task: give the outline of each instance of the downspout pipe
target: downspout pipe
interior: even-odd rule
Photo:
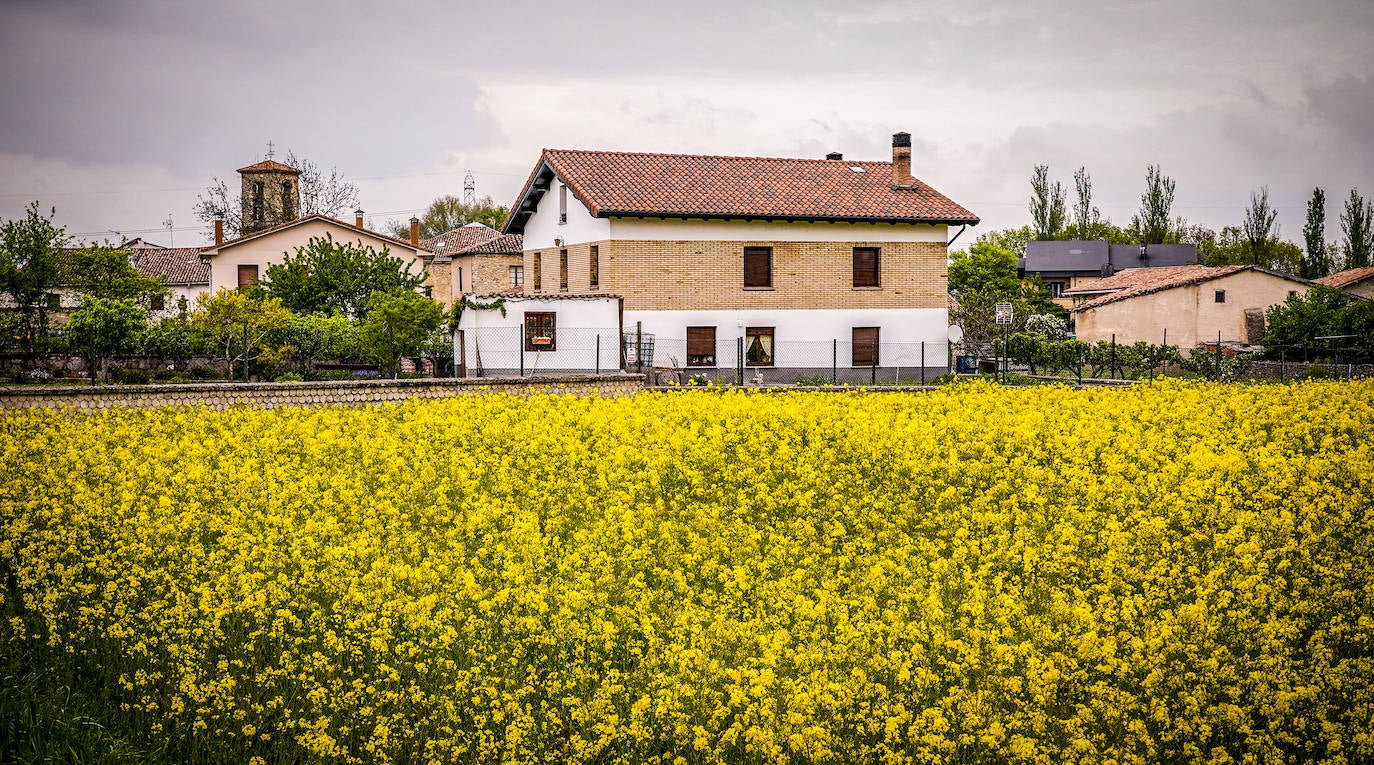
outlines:
[[[969,224],[963,224],[959,230],[952,239],[951,238],[947,244],[947,247],[951,246],[964,232],[967,228]]]

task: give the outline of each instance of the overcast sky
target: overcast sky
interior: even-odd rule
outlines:
[[[269,143],[339,170],[360,188],[362,205],[375,225],[409,216],[441,193],[461,194],[465,170],[474,173],[478,192],[509,205],[543,147],[749,155],[889,159],[892,132],[913,133],[913,173],[983,218],[976,231],[1024,225],[1032,165],[1043,163],[1071,189],[1074,168],[1087,167],[1103,214],[1124,225],[1138,206],[1146,164],[1154,162],[1177,181],[1176,215],[1215,228],[1240,222],[1251,191],[1267,184],[1286,238],[1300,242],[1306,201],[1315,185],[1328,190],[1328,240],[1339,237],[1339,203],[1354,185],[1374,193],[1374,1],[1313,2],[921,2],[635,2],[328,3],[312,9],[272,0],[220,3],[5,0],[0,28],[0,218],[17,218],[32,199],[57,208],[57,221],[82,238],[115,238],[114,230],[167,245],[169,213],[177,246],[204,243],[204,229],[190,213],[198,193],[216,176],[237,184],[236,168],[262,159]]]

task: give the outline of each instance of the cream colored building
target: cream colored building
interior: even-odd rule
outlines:
[[[1300,278],[1251,265],[1215,267],[1190,265],[1166,267],[1129,269],[1065,294],[1077,301],[1071,313],[1078,339],[1090,342],[1115,339],[1117,343],[1146,342],[1192,348],[1203,342],[1216,342],[1219,334],[1223,342],[1258,345],[1264,334],[1266,310],[1293,295],[1304,294],[1314,284]]]
[[[372,249],[379,253],[385,252],[400,261],[415,274],[426,274],[426,262],[433,254],[421,247],[415,235],[409,243],[362,227],[360,217],[356,225],[318,214],[314,214],[205,248],[200,255],[209,265],[209,293],[252,285],[265,278],[269,266],[282,263],[287,254],[294,254],[297,248],[306,246],[312,238],[329,236],[336,242],[352,242]]]

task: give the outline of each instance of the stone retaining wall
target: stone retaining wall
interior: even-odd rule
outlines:
[[[72,408],[86,412],[114,408],[149,408],[167,406],[200,406],[221,411],[233,407],[270,408],[286,406],[339,405],[353,406],[392,403],[415,399],[440,399],[463,394],[494,393],[521,395],[538,394],[600,395],[610,397],[626,395],[643,389],[643,375],[613,374],[538,378],[478,378],[456,379],[432,378],[419,379],[280,383],[204,383],[125,386],[21,387],[0,387],[0,409],[43,408]]]

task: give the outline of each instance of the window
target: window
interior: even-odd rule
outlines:
[[[852,343],[851,352],[852,366],[859,367],[869,367],[878,365],[879,348],[879,328],[873,327],[857,327],[852,329]]]
[[[1049,282],[1046,282],[1045,285],[1049,292],[1052,299],[1057,299],[1062,298],[1066,286],[1064,282],[1056,281]]]
[[[237,267],[238,287],[241,288],[258,285],[259,267],[255,264],[250,265],[240,265]]]
[[[537,292],[542,290],[542,260],[541,253],[536,252],[533,256],[533,290]]]
[[[524,280],[523,265],[511,265],[509,268],[509,273],[510,287],[514,288],[523,286]]]
[[[282,220],[293,220],[295,217],[293,207],[291,192],[292,187],[290,181],[283,181],[281,184],[281,196]]]
[[[692,367],[714,367],[716,363],[716,327],[687,327],[687,366]]]
[[[853,251],[853,288],[875,288],[880,286],[879,269],[879,249],[871,247],[855,247]]]
[[[1214,299],[1215,303],[1226,303],[1226,295],[1225,290],[1216,290],[1214,294]]]
[[[61,296],[57,293],[49,293],[47,296],[47,308],[50,310],[59,310],[61,307]]]
[[[589,256],[589,287],[594,290],[599,288],[599,245],[591,245]]]
[[[265,222],[264,192],[264,184],[260,180],[253,183],[253,198],[252,202],[253,210],[253,219],[256,224],[261,224]]]
[[[1296,290],[1292,290],[1288,291],[1288,298],[1293,298],[1297,297],[1297,293],[1298,294]]]
[[[524,314],[525,351],[554,351],[556,347],[556,314],[552,312],[528,312]]]
[[[567,224],[567,186],[564,184],[560,184],[559,189],[559,224]]]
[[[423,288],[423,295],[428,298],[432,298],[432,286],[426,284]]]
[[[458,291],[461,295],[465,290],[464,285],[464,279],[463,268],[460,266],[457,273],[458,279]]]
[[[771,288],[771,259],[772,251],[771,247],[744,247],[744,288]]]
[[[157,311],[164,310],[165,305],[164,296],[162,295],[155,295],[150,298],[150,310]]]
[[[745,343],[745,354],[747,366],[774,366],[774,328],[770,327],[746,328]]]
[[[560,269],[560,274],[559,287],[560,291],[568,291],[568,250],[562,249],[560,252],[560,259],[559,263]]]

